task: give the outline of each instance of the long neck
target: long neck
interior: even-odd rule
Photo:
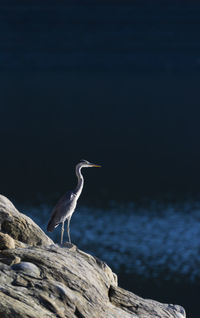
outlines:
[[[82,191],[84,183],[84,179],[81,173],[81,167],[78,165],[76,168],[76,175],[78,179],[77,187],[76,188],[74,193],[77,197],[77,199],[80,195]]]

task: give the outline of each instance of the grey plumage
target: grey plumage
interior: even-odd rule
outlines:
[[[76,189],[73,191],[69,191],[63,196],[60,199],[57,203],[53,210],[49,221],[47,227],[47,231],[52,232],[61,222],[62,224],[61,235],[61,245],[63,241],[64,227],[64,223],[67,219],[68,220],[67,229],[69,242],[71,243],[70,233],[70,229],[69,227],[71,218],[73,213],[74,213],[77,203],[78,198],[79,198],[83,188],[84,182],[83,175],[82,177],[81,170],[82,168],[95,167],[102,167],[99,165],[93,164],[85,160],[83,160],[77,164],[75,169],[77,178],[78,178],[78,183]]]
[[[72,200],[73,196],[73,195],[70,191],[68,192],[60,198],[53,210],[52,213],[52,215],[47,226],[47,230],[48,232],[52,232],[57,226],[68,218],[68,214],[66,212],[70,210],[70,204]]]

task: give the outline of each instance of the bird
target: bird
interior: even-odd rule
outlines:
[[[71,244],[70,229],[70,224],[71,218],[76,208],[77,202],[82,192],[84,184],[84,179],[82,174],[81,171],[82,168],[97,167],[101,167],[102,166],[97,164],[91,163],[86,160],[82,160],[75,166],[75,171],[78,181],[76,188],[72,191],[68,191],[64,196],[62,196],[53,209],[52,213],[47,226],[47,230],[48,232],[52,232],[60,223],[62,223],[61,234],[61,245],[63,244],[64,226],[65,221],[67,220],[67,230],[69,243]]]

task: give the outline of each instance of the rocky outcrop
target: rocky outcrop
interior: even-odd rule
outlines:
[[[68,318],[127,318],[131,317],[140,318],[154,318],[158,317],[167,318],[185,318],[185,311],[181,306],[164,304],[151,300],[144,299],[117,286],[117,277],[105,263],[94,257],[81,251],[75,245],[70,245],[63,247],[54,244],[31,219],[18,212],[9,200],[2,196],[0,196],[0,304],[0,317],[7,318],[16,317],[39,318],[53,317]]]
[[[1,232],[9,234],[12,238],[16,241],[17,245],[23,246],[23,243],[30,245],[28,246],[44,245],[53,243],[52,241],[29,217],[17,211],[13,204],[4,196],[0,195],[0,228]]]

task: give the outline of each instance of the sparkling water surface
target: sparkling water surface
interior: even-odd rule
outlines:
[[[71,236],[72,242],[82,249],[100,258],[110,265],[114,271],[137,274],[147,278],[154,278],[164,275],[166,280],[181,280],[183,276],[187,280],[192,282],[199,278],[200,252],[200,201],[192,207],[188,202],[180,207],[167,205],[167,207],[153,206],[146,208],[135,208],[134,204],[116,205],[103,209],[89,207],[79,206],[73,216],[71,222]],[[23,208],[24,212],[33,218],[36,223],[41,226],[44,231],[46,231],[46,224],[51,212],[51,207],[44,205],[36,208],[31,207],[27,208]],[[55,229],[53,233],[46,233],[56,242],[60,242],[60,226]],[[67,234],[65,231],[65,240],[67,240]]]

